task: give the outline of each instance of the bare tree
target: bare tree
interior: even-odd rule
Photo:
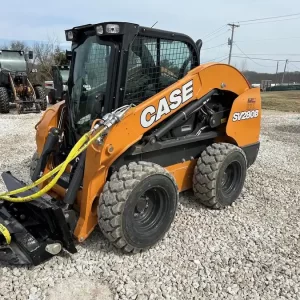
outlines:
[[[34,63],[38,66],[39,80],[40,82],[44,82],[46,80],[52,80],[52,66],[59,64],[62,62],[63,57],[62,53],[57,37],[53,36],[48,38],[47,42],[36,42],[33,47],[34,57]]]
[[[16,40],[17,41],[12,41],[10,44],[9,49],[12,50],[22,51],[27,52],[29,49],[29,47],[27,46],[25,42]]]
[[[245,58],[241,63],[240,71],[243,72],[247,71],[247,61]]]
[[[11,50],[22,51],[26,52],[30,49],[26,43],[22,41],[16,40],[9,42],[9,45],[2,45],[1,48],[3,50]]]

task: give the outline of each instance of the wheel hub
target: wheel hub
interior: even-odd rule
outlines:
[[[227,194],[231,193],[234,190],[239,178],[241,174],[240,169],[240,165],[237,161],[233,162],[227,166],[223,174],[221,181],[221,186],[224,193]]]
[[[137,203],[135,209],[135,215],[133,216],[137,217],[139,213],[140,214],[143,214],[149,206],[149,198],[147,197],[142,197]]]

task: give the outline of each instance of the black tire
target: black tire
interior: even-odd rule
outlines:
[[[162,239],[169,229],[175,217],[177,206],[179,196],[177,186],[173,177],[162,167],[153,163],[145,162],[132,162],[127,166],[123,166],[111,176],[110,181],[106,182],[103,192],[100,197],[98,209],[98,221],[100,228],[103,233],[114,246],[121,249],[126,252],[138,252],[150,248]]]
[[[35,86],[35,88],[36,98],[42,100],[41,104],[40,104],[42,112],[43,110],[44,112],[47,108],[47,100],[45,91],[43,87],[41,86]]]
[[[49,104],[53,105],[57,103],[55,102],[57,102],[55,98],[55,94],[53,90],[51,90],[50,92],[49,90],[48,96],[48,100]]]
[[[232,144],[224,143],[215,143],[205,149],[198,160],[194,170],[193,181],[193,189],[195,197],[203,204],[208,207],[216,209],[222,209],[232,204],[239,196],[243,188],[246,176],[247,168],[247,159],[242,149]]]
[[[39,158],[39,156],[37,152],[34,152],[34,153],[31,160],[30,167],[30,177],[31,179],[33,175],[37,165]]]
[[[5,113],[9,113],[10,109],[9,104],[9,98],[8,93],[6,88],[2,87],[0,87],[0,113],[7,114]]]

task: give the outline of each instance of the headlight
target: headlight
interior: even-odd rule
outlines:
[[[98,25],[97,27],[96,25],[96,34],[101,35],[103,34],[103,26],[102,25]]]
[[[119,33],[120,29],[119,25],[117,24],[107,24],[106,27],[106,32],[108,33],[112,33],[110,34],[117,33],[115,34]]]

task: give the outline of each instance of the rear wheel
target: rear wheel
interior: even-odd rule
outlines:
[[[5,113],[9,113],[10,109],[9,108],[9,98],[8,93],[6,88],[2,87],[0,87],[0,113],[7,114]]]
[[[41,110],[44,111],[47,109],[47,101],[46,94],[44,88],[40,86],[37,86],[33,89],[35,89],[36,97],[38,99],[42,100],[41,104],[40,102]]]
[[[242,190],[246,176],[247,166],[247,162],[246,157],[242,149],[234,145],[226,143],[216,143],[206,148],[201,155],[194,170],[193,183],[193,190],[195,195],[200,202],[206,206],[217,209],[221,209],[232,204],[239,196]]]
[[[158,165],[146,162],[133,162],[126,166],[121,167],[119,171],[113,174],[110,179],[105,185],[103,192],[100,197],[98,212],[99,226],[103,233],[115,247],[121,248],[126,252],[138,252],[152,246],[162,239],[171,226],[175,216],[178,200],[178,190],[174,179],[165,169]]]

